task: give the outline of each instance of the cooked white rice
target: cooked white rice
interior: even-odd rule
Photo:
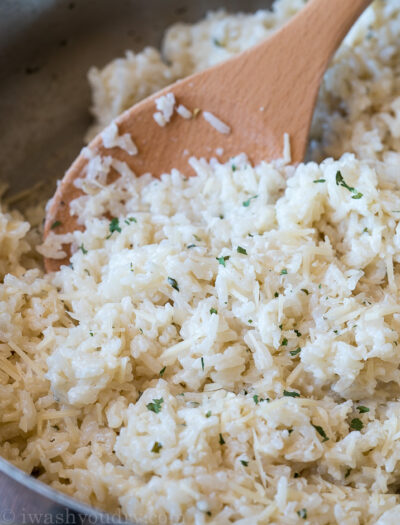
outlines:
[[[203,111],[202,114],[203,118],[214,128],[220,133],[225,134],[229,134],[231,130],[231,128],[217,117],[213,114],[207,111]]]
[[[286,163],[251,166],[243,153],[226,164],[189,159],[198,176],[189,179],[175,171],[156,180],[147,175],[137,178],[124,164],[108,158],[90,158],[83,196],[72,204],[85,230],[63,238],[53,232],[39,249],[42,254],[62,256],[62,240],[73,240],[71,266],[45,276],[34,257],[35,233],[19,214],[2,209],[0,219],[0,455],[57,489],[93,505],[147,523],[200,524],[397,524],[399,512],[400,410],[400,307],[398,299],[400,284],[400,183],[400,6],[396,0],[374,3],[351,32],[325,76],[316,113],[310,153],[315,159],[333,155],[320,164],[310,162],[295,169]],[[163,47],[171,66],[163,64],[158,52],[152,49],[114,61],[102,71],[91,70],[98,131],[124,108],[178,77],[220,61],[265,37],[301,7],[306,0],[278,0],[272,13],[263,10],[253,15],[214,13],[194,26],[178,25],[169,30]],[[109,187],[104,184],[111,165],[122,175]],[[111,147],[122,138],[110,127],[104,137]],[[286,156],[290,158],[290,145],[286,136]]]
[[[177,107],[176,112],[182,117],[186,119],[191,119],[193,115],[192,114],[192,113],[188,108],[181,104]]]
[[[174,94],[170,92],[160,97],[155,100],[155,104],[158,111],[153,114],[154,120],[163,128],[170,120],[174,111],[176,101]]]
[[[118,127],[116,123],[112,121],[101,133],[103,145],[106,149],[117,147],[122,149],[132,156],[138,154],[138,149],[131,136],[128,132],[122,135],[119,135]]]

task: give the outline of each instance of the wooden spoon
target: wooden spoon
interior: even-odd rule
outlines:
[[[252,163],[281,158],[283,154],[284,133],[290,137],[292,163],[300,162],[304,155],[312,116],[320,83],[328,63],[349,29],[372,0],[312,0],[292,20],[262,43],[223,63],[173,84],[129,109],[115,120],[120,136],[129,133],[139,151],[135,156],[118,147],[106,148],[100,134],[87,146],[96,155],[111,156],[127,163],[137,175],[150,172],[156,177],[175,168],[190,175],[189,156],[211,158],[219,147],[219,161],[225,162],[238,153],[245,152]],[[44,233],[45,237],[51,232],[66,233],[82,228],[70,213],[69,203],[83,193],[73,183],[79,177],[84,177],[88,158],[81,153],[67,172],[56,192],[47,212]],[[175,112],[169,122],[163,128],[155,122],[156,99],[169,93],[175,94],[176,106],[183,105],[192,112],[192,118],[188,119]],[[46,271],[54,271],[68,262],[68,258],[61,260],[45,259]],[[216,125],[217,130],[211,122],[216,117],[227,126]],[[71,253],[67,245],[65,251]]]

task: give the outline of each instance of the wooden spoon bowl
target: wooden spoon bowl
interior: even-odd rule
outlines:
[[[115,146],[115,140],[106,140],[107,133],[98,135],[88,146],[93,155],[110,156],[126,163],[136,175],[150,172],[155,177],[176,168],[188,175],[192,174],[187,161],[190,156],[210,158],[218,153],[219,161],[224,162],[244,151],[253,164],[282,157],[285,133],[290,140],[291,160],[294,164],[303,160],[312,117],[321,79],[332,56],[355,21],[372,0],[311,0],[303,10],[287,24],[262,43],[225,62],[173,84],[129,109],[114,121],[120,137],[128,134],[132,141],[128,147]],[[66,233],[81,229],[77,223],[77,218],[70,213],[70,202],[83,194],[74,184],[77,178],[84,177],[88,161],[87,156],[81,153],[72,165],[59,185],[47,213],[44,232],[45,237],[51,232]],[[175,96],[175,108],[185,106],[179,113],[174,111],[169,122],[162,126],[155,121],[156,101],[170,92]],[[46,271],[54,271],[68,263],[67,259],[45,259]],[[138,153],[133,154],[134,144]]]

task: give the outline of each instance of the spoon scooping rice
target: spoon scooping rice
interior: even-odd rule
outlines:
[[[218,148],[220,163],[244,151],[252,163],[256,164],[263,160],[272,160],[289,156],[292,163],[301,162],[304,157],[310,125],[321,79],[332,56],[355,21],[372,0],[312,0],[297,16],[264,42],[225,62],[173,84],[127,110],[89,144],[73,163],[60,183],[47,211],[44,233],[45,238],[51,232],[62,234],[81,229],[76,216],[70,213],[70,203],[82,194],[82,190],[75,185],[76,179],[85,177],[88,160],[93,156],[110,157],[127,164],[135,174],[150,173],[156,177],[175,168],[185,173],[189,171],[188,158],[192,156],[210,158]],[[63,259],[45,258],[46,271],[54,271],[70,261],[67,257]],[[116,180],[117,171],[110,169],[109,181]],[[64,246],[64,251],[70,255],[70,246]]]

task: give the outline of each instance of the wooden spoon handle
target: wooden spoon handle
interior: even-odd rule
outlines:
[[[255,115],[261,107],[265,123],[265,128],[262,135],[264,142],[269,144],[269,158],[278,158],[281,152],[282,136],[286,132],[290,135],[292,148],[292,161],[297,162],[303,159],[306,146],[308,133],[320,83],[330,59],[357,18],[373,0],[312,0],[287,24],[265,41],[241,54],[236,60],[238,67],[234,68],[228,63],[219,67],[218,75],[214,76],[213,81],[228,86],[234,91],[241,107],[245,106],[249,115]]]
[[[312,0],[293,20],[282,29],[281,36],[286,33],[292,37],[281,41],[296,48],[296,55],[303,57],[302,63],[306,59],[319,63],[324,72],[327,64],[356,20],[369,5],[372,0]]]

